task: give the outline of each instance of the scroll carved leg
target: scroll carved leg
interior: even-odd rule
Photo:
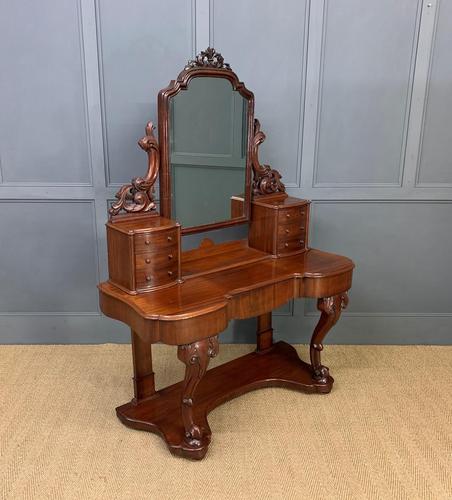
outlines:
[[[182,418],[185,430],[185,440],[188,445],[194,447],[198,447],[202,445],[203,432],[201,427],[195,423],[193,411],[194,399],[194,394],[199,383],[207,369],[210,359],[216,356],[219,350],[218,337],[214,336],[206,339],[189,344],[178,346],[178,357],[186,366],[181,408],[182,414]]]
[[[310,348],[310,357],[313,375],[314,380],[321,383],[327,383],[329,376],[329,369],[321,364],[321,352],[323,349],[323,340],[331,328],[335,325],[339,318],[343,309],[347,308],[348,300],[348,296],[346,292],[335,296],[317,299],[317,308],[322,312],[318,323],[316,326],[311,339]]]

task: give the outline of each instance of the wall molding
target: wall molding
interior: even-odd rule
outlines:
[[[436,199],[428,200],[406,200],[408,199],[392,200],[339,200],[325,199],[323,200],[313,200],[311,206],[311,211],[310,220],[314,222],[315,214],[315,209],[316,205],[325,205],[329,204],[333,205],[342,204],[374,204],[378,205],[387,204],[413,204],[417,205],[421,204],[430,205],[452,205],[452,200],[440,200]],[[341,316],[345,318],[348,317],[366,317],[387,318],[407,318],[452,317],[452,312],[443,312],[439,313],[427,312],[394,312],[370,311],[348,312],[346,309]],[[303,306],[303,317],[319,317],[319,312],[308,309],[308,301],[305,300]],[[310,225],[309,232],[309,241],[312,241],[313,224]]]
[[[325,182],[318,182],[319,166],[318,151],[319,153],[321,119],[323,103],[324,70],[326,57],[325,55],[327,40],[327,25],[329,0],[323,0],[320,51],[320,62],[318,80],[317,105],[316,114],[316,126],[314,152],[314,161],[311,188],[342,188],[346,187],[355,188],[402,187],[403,181],[410,110],[417,50],[417,46],[421,15],[422,0],[418,0],[415,21],[413,28],[409,71],[405,97],[405,107],[402,131],[402,140],[401,149],[399,157],[398,178],[396,182],[381,183]]]
[[[4,172],[4,162],[0,156],[0,187],[20,187],[25,186],[35,188],[58,187],[93,187],[93,163],[91,153],[89,119],[89,112],[87,96],[87,87],[83,33],[82,0],[76,0],[75,4],[76,8],[76,19],[78,38],[78,49],[80,60],[80,73],[82,93],[83,119],[84,118],[87,159],[89,182],[75,182],[31,181],[10,181],[6,180]]]
[[[102,29],[101,0],[94,0],[95,10],[96,41],[97,45],[99,82],[100,90],[100,102],[103,138],[105,187],[110,188],[119,188],[125,183],[130,179],[126,179],[121,182],[112,182],[111,179],[110,165],[107,111],[107,107],[105,96],[105,78],[102,34]],[[188,24],[190,27],[190,57],[194,56],[195,48],[198,42],[198,33],[201,33],[203,28],[203,17],[198,15],[198,6],[200,6],[207,0],[190,0],[190,10]],[[181,61],[181,70],[185,62]]]
[[[427,33],[430,37],[430,42],[428,45],[428,58],[426,76],[423,80],[424,86],[423,104],[421,113],[419,138],[417,142],[418,147],[417,150],[414,187],[419,188],[452,188],[452,183],[430,182],[420,182],[421,169],[426,121],[427,110],[430,96],[430,87],[434,57],[437,41],[438,21],[441,8],[441,1],[435,0],[429,3],[430,7],[427,6],[424,12],[425,16],[431,16]]]
[[[101,276],[99,264],[100,260],[98,240],[98,234],[96,222],[96,214],[95,199],[87,200],[64,198],[66,199],[6,199],[0,199],[0,204],[3,203],[32,204],[30,203],[39,204],[90,204],[92,215],[91,220],[92,224],[94,248],[96,264],[96,281],[101,282]],[[97,311],[78,312],[80,311],[44,311],[36,312],[30,311],[0,312],[0,316],[77,316],[101,316],[100,308],[98,303],[96,303]]]

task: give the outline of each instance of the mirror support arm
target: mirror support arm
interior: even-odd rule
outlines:
[[[260,123],[258,119],[254,119],[254,136],[251,161],[253,170],[253,194],[254,196],[274,194],[277,193],[285,193],[285,187],[281,180],[281,175],[278,171],[273,169],[268,165],[261,165],[258,158],[258,148],[264,141],[266,137],[264,133],[260,129]]]
[[[154,200],[154,187],[159,171],[160,154],[158,142],[154,135],[153,131],[154,127],[151,121],[146,126],[145,131],[146,135],[138,141],[138,145],[148,154],[148,168],[145,176],[132,179],[131,183],[122,186],[115,196],[118,201],[114,202],[109,210],[110,217],[113,217],[123,210],[128,213],[147,212],[156,212],[156,204]]]

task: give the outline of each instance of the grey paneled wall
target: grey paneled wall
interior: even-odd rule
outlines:
[[[452,66],[449,62],[451,57],[452,41],[452,2],[443,1],[439,6],[436,29],[434,35],[432,50],[430,72],[428,76],[428,83],[423,134],[420,147],[420,158],[417,182],[421,185],[435,185],[439,187],[446,185],[452,188],[452,166],[451,162],[452,154]]]
[[[285,184],[289,186],[297,186],[299,181],[300,165],[300,134],[302,130],[305,68],[306,68],[306,40],[308,16],[308,2],[304,0],[285,0],[284,5],[274,0],[264,0],[254,1],[230,0],[226,2],[218,1],[210,3],[210,43],[221,52],[234,70],[256,96],[255,114],[264,125],[267,139],[260,149],[260,155],[283,174]]]
[[[104,150],[105,154],[107,183],[116,187],[130,181],[130,164],[143,165],[143,152],[136,145],[137,137],[144,134],[144,126],[151,117],[156,121],[157,109],[157,92],[179,73],[181,67],[194,53],[193,6],[189,1],[175,0],[166,0],[162,2],[145,0],[134,0],[126,3],[122,0],[99,0],[97,4],[98,34],[101,74],[101,86],[104,123]]]
[[[334,187],[340,185],[400,185],[403,165],[408,112],[418,28],[417,2],[410,0],[363,2],[359,0],[326,2],[324,14],[318,108],[318,121],[314,179],[314,186],[330,185]]]
[[[285,0],[173,0],[162,2],[155,0],[46,0],[41,2],[0,0],[0,50],[2,65],[0,76],[0,231],[0,342],[83,342],[128,341],[127,328],[100,315],[95,284],[106,276],[105,223],[107,206],[120,184],[143,172],[146,157],[135,145],[149,119],[156,120],[156,95],[196,52],[211,44],[221,51],[238,75],[256,95],[256,113],[268,138],[261,151],[261,160],[281,170],[290,194],[313,200],[311,245],[352,256],[357,265],[349,309],[329,337],[329,342],[384,343],[451,343],[452,311],[450,296],[452,241],[451,225],[452,215],[452,74],[450,62],[452,6],[447,0],[371,0]],[[275,319],[276,335],[294,341],[306,341],[318,317],[313,301],[297,301],[282,308]],[[254,320],[233,323],[222,340],[253,341]]]
[[[0,17],[0,59],[2,63],[1,73],[0,114],[0,151],[1,171],[3,183],[22,183],[26,182],[47,184],[62,183],[89,185],[91,181],[89,149],[88,145],[84,62],[81,34],[81,15],[79,2],[71,0],[62,1],[46,0],[39,2],[8,2],[4,0]]]

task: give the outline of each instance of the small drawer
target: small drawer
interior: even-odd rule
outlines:
[[[172,246],[178,243],[178,232],[176,228],[170,230],[164,231],[159,231],[144,233],[134,234],[135,244],[135,252],[144,252],[155,251],[160,248],[164,246]]]
[[[178,260],[178,245],[173,245],[162,249],[158,252],[152,252],[142,253],[136,254],[135,259],[135,265],[137,270],[147,268],[151,268],[158,269],[164,267],[169,266]]]
[[[136,270],[136,287],[139,289],[148,288],[169,283],[177,280],[178,276],[178,266],[176,262],[164,268],[160,268],[158,269],[153,267],[145,268],[141,268]]]
[[[297,223],[302,220],[306,221],[307,210],[307,206],[299,206],[283,209],[278,210],[278,224],[284,224],[282,225]]]
[[[303,234],[302,237],[294,239],[286,240],[282,239],[278,244],[278,254],[294,252],[305,248],[306,242]]]
[[[278,227],[278,238],[280,242],[283,239],[293,239],[299,237],[304,239],[304,236],[306,232],[306,220],[301,219],[296,221],[295,223],[280,225]]]

